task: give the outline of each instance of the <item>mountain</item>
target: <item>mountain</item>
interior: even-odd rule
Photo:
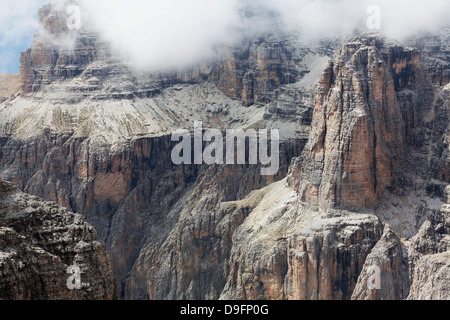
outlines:
[[[3,102],[11,98],[14,94],[18,93],[19,89],[21,85],[20,76],[18,75],[13,74],[10,74],[6,75],[0,75],[0,102]]]
[[[48,4],[38,14],[42,26],[36,33],[32,47],[21,55],[21,92],[0,104],[0,178],[13,182],[24,192],[43,198],[84,216],[107,246],[120,298],[128,299],[448,299],[450,272],[449,167],[450,163],[449,134],[450,65],[448,32],[431,36],[416,37],[403,44],[376,34],[364,34],[349,40],[330,39],[303,41],[301,36],[278,28],[244,38],[236,43],[216,47],[216,57],[185,69],[167,72],[139,72],[120,58],[90,25],[78,31],[67,30],[65,10]],[[201,121],[204,128],[231,129],[280,129],[280,171],[274,176],[260,175],[261,165],[175,165],[172,161],[172,133],[180,128],[193,131],[194,121]],[[380,269],[381,290],[371,290],[366,286],[375,266]]]
[[[110,259],[105,244],[99,241],[94,228],[85,222],[83,218],[79,215],[68,212],[54,203],[45,202],[37,197],[28,195],[16,190],[11,183],[0,181],[0,300],[109,300],[117,298],[117,289],[115,279],[111,270]],[[67,285],[70,276],[67,272],[69,266],[77,266],[81,270],[79,290],[70,290]]]

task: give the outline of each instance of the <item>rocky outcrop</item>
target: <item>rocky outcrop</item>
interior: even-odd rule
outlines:
[[[284,85],[294,84],[311,71],[301,62],[309,55],[328,56],[339,43],[335,41],[324,41],[314,49],[308,48],[308,44],[298,42],[298,35],[289,35],[276,29],[274,33],[254,35],[250,38],[228,46],[219,46],[216,50],[216,57],[199,63],[183,70],[167,70],[160,72],[136,72],[132,66],[124,64],[122,60],[89,22],[84,20],[80,30],[68,30],[66,23],[67,19],[64,3],[57,5],[47,5],[40,9],[38,15],[41,25],[35,35],[32,47],[21,55],[21,65],[22,93],[41,92],[49,85],[66,81],[68,91],[77,93],[79,100],[88,97],[98,100],[113,99],[132,99],[138,97],[150,97],[160,93],[162,89],[178,84],[193,84],[207,81],[214,84],[229,97],[236,99],[248,106],[257,103],[263,105],[276,99]]]
[[[68,30],[67,23],[68,17],[65,8],[62,4],[56,5],[48,4],[39,10],[38,17],[41,24],[34,36],[33,46],[25,52],[21,53],[20,64],[20,73],[22,81],[22,93],[37,92],[45,86],[55,81],[71,79],[81,74],[88,65],[98,58],[106,58],[110,56],[110,52],[107,48],[105,43],[100,42],[99,37],[90,32],[74,30]]]
[[[444,27],[440,30],[436,30],[435,33],[427,33],[424,35],[410,39],[407,43],[417,48],[422,52],[424,62],[431,77],[432,82],[436,85],[440,87],[446,86],[450,81],[450,39],[450,30],[448,27]]]
[[[416,49],[412,49],[376,36],[363,36],[345,45],[330,63],[321,79],[315,102],[311,136],[305,151],[294,168],[291,183],[299,192],[302,200],[323,210],[330,208],[370,208],[381,198],[385,190],[391,185],[396,169],[400,167],[405,159],[407,142],[414,140],[414,132],[421,120],[417,117],[433,98],[431,86],[427,80],[420,63],[420,52]],[[410,91],[424,93],[420,96],[404,97]]]
[[[450,227],[449,204],[442,204],[441,210],[436,210],[423,222],[415,235],[408,240],[397,235],[402,231],[394,231],[387,224],[382,238],[377,244],[367,258],[363,269],[359,277],[357,285],[351,299],[364,300],[401,300],[405,299],[416,300],[448,300],[448,295],[450,234]],[[373,290],[366,285],[372,278],[374,274],[374,267],[378,267],[380,272],[379,277],[379,290]],[[450,188],[446,188],[447,195]],[[417,212],[415,218],[418,219]]]
[[[449,295],[450,288],[449,287],[450,279],[449,275],[450,265],[450,255],[448,253],[444,253],[422,257],[417,263],[412,278],[413,282],[408,300],[449,300],[450,296]]]
[[[27,195],[15,190],[12,184],[0,180],[0,299],[13,300],[109,300],[117,298],[116,282],[111,269],[110,258],[104,243],[97,240],[97,235],[94,228],[85,222],[83,218],[79,215],[71,213],[53,203],[45,202],[37,197]],[[70,290],[67,285],[70,276],[67,272],[69,266],[78,266],[81,271],[81,289]]]
[[[407,251],[405,246],[393,230],[386,226],[382,238],[376,245],[368,256],[365,262],[354,291],[352,295],[352,300],[401,300],[407,297],[411,283],[408,266]],[[380,272],[379,279],[375,279],[371,287],[367,284],[372,280],[371,276],[376,276],[375,272]],[[377,270],[374,268],[380,268]]]
[[[312,300],[342,300],[349,299],[355,286],[357,278],[367,256],[381,235],[381,224],[375,216],[345,214],[328,219],[316,217],[305,208],[291,207],[296,201],[293,193],[285,191],[291,198],[282,206],[275,202],[272,211],[262,209],[282,194],[268,195],[234,234],[233,240],[234,244],[230,261],[230,276],[221,297],[227,299]],[[272,212],[270,217],[267,212]]]
[[[436,216],[434,220],[426,222],[415,236],[411,239],[411,243],[409,255],[409,262],[411,266],[411,285],[408,300],[447,300],[450,298],[449,283],[450,277],[449,273],[450,267],[450,227],[449,202],[442,206],[441,212]]]
[[[448,253],[448,231],[441,230],[443,226],[436,226],[428,220],[422,227],[419,232],[411,241],[402,241],[392,230],[388,229],[367,258],[356,287],[351,299],[364,300],[448,300],[449,267],[450,257]],[[378,267],[380,272],[377,291],[369,287],[368,283],[374,274],[374,267]]]

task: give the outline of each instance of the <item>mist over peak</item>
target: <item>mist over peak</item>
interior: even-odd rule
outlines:
[[[230,45],[257,33],[272,32],[276,30],[297,34],[302,40],[307,41],[330,37],[345,38],[368,30],[367,21],[373,13],[367,10],[371,6],[378,6],[380,15],[381,32],[390,37],[402,40],[417,33],[435,30],[450,19],[450,3],[444,0],[414,1],[399,0],[394,2],[385,0],[364,1],[348,0],[199,0],[186,1],[178,0],[167,1],[159,0],[148,1],[138,0],[116,1],[99,0],[95,1],[77,0],[78,5],[82,8],[83,26],[99,32],[102,39],[110,43],[114,51],[139,70],[153,70],[180,69],[215,56],[215,48],[219,45]],[[59,9],[74,2],[64,0],[56,0]]]
[[[9,30],[0,39],[0,73],[5,56],[2,51],[14,38],[18,23],[21,13],[13,14],[17,3],[37,5],[28,26],[16,34],[34,34],[32,46],[13,49],[20,54],[20,75],[0,75],[0,279],[0,299],[106,299],[197,300],[389,300],[450,299],[450,33],[447,1],[425,1],[275,0],[114,1],[60,0],[54,4],[43,5],[47,0],[16,0],[11,6],[0,4],[0,30]],[[72,283],[66,281],[74,267],[81,288],[71,294]],[[77,213],[92,226],[78,223],[68,211]]]

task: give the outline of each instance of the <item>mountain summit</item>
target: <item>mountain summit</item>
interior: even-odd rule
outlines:
[[[0,101],[0,179],[14,182],[21,191],[55,203],[83,216],[106,245],[111,261],[99,263],[97,272],[111,265],[121,299],[449,299],[450,261],[450,186],[450,76],[449,36],[445,31],[400,43],[381,35],[363,34],[346,41],[336,39],[304,40],[302,36],[275,26],[268,32],[251,33],[237,42],[217,45],[213,56],[181,70],[140,71],[127,62],[88,24],[80,30],[67,29],[65,6],[46,5],[38,13],[41,27],[37,30],[32,47],[21,55],[21,92]],[[170,136],[179,129],[190,131],[197,120],[207,129],[278,129],[280,133],[280,170],[275,176],[260,176],[261,165],[174,164],[170,156],[175,145]],[[114,292],[107,276],[96,294],[112,299]],[[375,269],[382,289],[373,290],[367,286]],[[9,229],[5,233],[9,240],[17,236]],[[2,226],[11,229],[9,220],[1,220]],[[9,285],[8,280],[0,281],[0,289]],[[97,255],[106,257],[101,245]],[[0,255],[8,249],[0,244]],[[23,216],[23,225],[32,217]],[[68,214],[56,213],[55,219]],[[46,266],[40,259],[36,265]]]

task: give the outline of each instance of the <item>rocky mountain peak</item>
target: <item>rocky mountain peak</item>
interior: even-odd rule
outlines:
[[[64,299],[83,300],[109,300],[117,298],[116,282],[113,276],[107,250],[105,244],[97,240],[97,235],[93,227],[85,222],[81,216],[69,212],[54,203],[46,202],[37,197],[28,195],[18,191],[12,183],[0,179],[0,299],[13,300],[60,300]],[[67,271],[69,266],[77,266],[82,273],[80,290],[71,290],[67,285],[70,275]]]

